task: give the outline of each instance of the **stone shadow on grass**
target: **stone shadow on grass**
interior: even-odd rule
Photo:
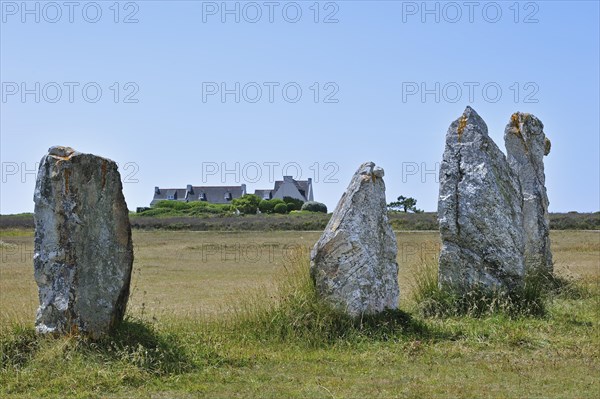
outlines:
[[[411,314],[399,309],[388,309],[375,315],[363,315],[362,317],[353,319],[347,319],[346,322],[351,324],[358,334],[370,337],[376,340],[386,340],[396,338],[400,336],[411,339],[422,340],[436,340],[453,339],[451,334],[430,326],[423,320],[414,318]]]
[[[105,336],[96,341],[85,341],[84,347],[110,361],[120,361],[132,364],[144,371],[157,375],[173,375],[185,373],[196,370],[199,366],[191,357],[178,337],[174,334],[166,332],[160,332],[151,324],[143,320],[127,317],[112,331],[110,336]]]

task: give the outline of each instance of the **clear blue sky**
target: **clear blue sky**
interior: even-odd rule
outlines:
[[[154,186],[173,187],[246,183],[249,190],[272,187],[269,168],[279,180],[286,164],[290,175],[317,178],[314,197],[332,210],[359,164],[370,159],[385,168],[388,201],[402,194],[416,197],[419,209],[436,210],[438,187],[435,169],[441,159],[447,127],[469,104],[486,120],[492,137],[503,150],[503,130],[513,111],[531,112],[542,120],[553,145],[545,165],[551,211],[598,211],[600,178],[599,73],[599,7],[597,1],[485,2],[428,2],[425,9],[422,2],[376,1],[300,2],[228,2],[223,14],[223,2],[175,1],[102,2],[77,2],[72,6],[42,2],[13,2],[1,1],[1,142],[2,176],[0,213],[32,212],[36,164],[51,145],[66,145],[113,159],[121,164],[126,199],[130,209],[150,204]],[[221,99],[221,83],[231,92]],[[222,166],[235,171],[221,176]],[[218,174],[208,174],[217,164]],[[256,179],[257,163],[262,174]]]

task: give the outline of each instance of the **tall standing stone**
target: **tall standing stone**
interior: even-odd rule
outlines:
[[[318,294],[331,306],[353,317],[378,313],[388,309],[397,309],[399,298],[397,254],[397,241],[388,220],[383,177],[384,171],[372,162],[368,162],[361,165],[353,177],[346,191],[343,195],[322,235],[311,251],[311,275],[315,283]]]
[[[525,264],[527,271],[542,271],[552,273],[553,269],[552,256],[550,249],[548,203],[549,203],[546,191],[543,157],[550,152],[550,141],[544,134],[542,121],[530,114],[517,112],[511,116],[511,120],[506,127],[504,136],[508,162],[517,176],[520,183],[523,195],[523,222],[525,237]]]
[[[524,249],[522,197],[518,180],[509,165],[504,155],[489,136],[486,124],[472,108],[467,107],[462,116],[452,123],[447,132],[445,149],[440,169],[440,189],[438,207],[438,214],[442,243],[439,265],[439,283],[464,292],[475,286],[490,289],[509,289],[521,284],[524,276]]]
[[[79,153],[68,147],[52,147],[41,160],[34,193],[35,219],[34,275],[39,288],[40,305],[36,318],[36,330],[40,333],[79,333],[95,338],[108,333],[124,316],[128,299],[133,259],[133,250],[127,206],[123,197],[120,176],[114,161],[89,154]]]

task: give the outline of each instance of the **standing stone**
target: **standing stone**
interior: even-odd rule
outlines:
[[[396,238],[388,221],[385,194],[384,171],[372,162],[368,162],[361,165],[353,177],[346,191],[343,195],[322,235],[311,251],[311,275],[315,283],[318,294],[334,308],[354,317],[378,313],[388,309],[398,309],[399,296],[397,254],[397,245]]]
[[[114,161],[93,155],[76,152],[71,147],[50,147],[48,154],[41,159],[34,195],[35,217],[34,275],[39,288],[40,305],[36,318],[36,332],[57,334],[81,333],[95,339],[109,332],[124,316],[128,298],[133,259],[133,250],[127,206],[123,197],[120,176]]]
[[[552,273],[553,269],[552,256],[550,249],[548,203],[549,203],[546,191],[543,157],[550,152],[550,142],[544,134],[542,121],[530,114],[517,112],[513,114],[510,121],[506,127],[504,136],[508,163],[519,179],[524,199],[523,206],[523,222],[525,237],[525,266],[527,271],[540,271]]]
[[[522,203],[522,196],[517,178],[511,169],[504,155],[489,136],[486,124],[472,108],[467,107],[462,116],[451,124],[446,136],[446,144],[440,171],[440,190],[438,206],[438,214],[442,243],[439,265],[439,283],[464,292],[476,286],[485,289],[509,289],[521,284],[524,276],[524,247]]]

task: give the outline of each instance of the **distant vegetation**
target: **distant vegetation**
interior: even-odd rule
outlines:
[[[388,204],[387,205],[388,210],[393,211],[402,211],[406,213],[409,212],[418,213],[422,213],[423,211],[416,208],[417,200],[411,197],[407,197],[400,195],[397,200]]]
[[[319,202],[313,201],[309,201],[304,204],[303,204],[301,209],[305,211],[327,213],[327,209],[326,205]]]
[[[164,201],[140,213],[131,213],[130,218],[133,228],[146,229],[196,230],[202,231],[287,230],[320,230],[324,229],[331,215],[319,212],[291,210],[290,202],[286,204],[286,214],[277,214],[274,209],[279,200],[268,200],[276,202],[271,211],[266,210],[259,214],[237,215],[232,205],[211,204],[204,202],[189,202]],[[550,225],[552,230],[600,230],[600,212],[590,213],[550,213]],[[394,230],[438,230],[437,214],[433,212],[414,213],[399,211],[388,212],[391,225]],[[13,215],[0,215],[0,228],[34,228],[33,217],[31,213]],[[262,204],[264,210],[264,200],[259,202],[259,210]]]
[[[213,215],[222,215],[233,214],[234,208],[229,204],[214,204],[202,201],[186,202],[165,200],[159,202],[153,207],[138,213],[139,216],[155,216],[166,217],[189,216],[207,217]]]
[[[600,229],[600,212],[588,213],[569,212],[567,213],[550,213],[550,228],[556,230],[596,230]]]

